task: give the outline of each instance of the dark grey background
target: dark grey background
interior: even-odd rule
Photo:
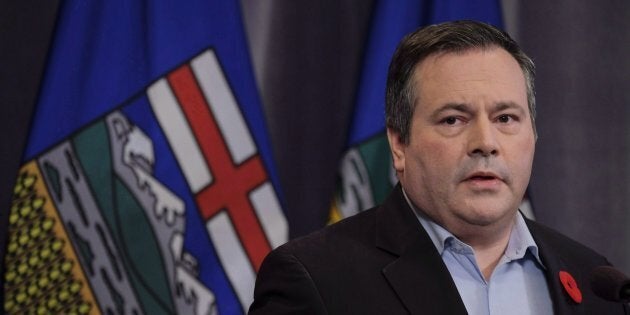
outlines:
[[[623,0],[601,1],[585,1],[503,0],[503,8],[506,28],[537,63],[538,141],[531,188],[534,210],[538,221],[553,227],[603,253],[616,265],[628,273],[630,269],[630,214],[628,208],[630,194],[630,2]],[[337,163],[343,148],[361,60],[361,53],[370,19],[371,1],[348,0],[302,1],[273,1],[241,0],[257,77],[279,172],[286,198],[292,237],[304,234],[324,225],[334,184]]]
[[[23,1],[0,1],[0,137],[0,198],[0,265],[0,301],[4,301],[4,291],[3,286],[5,266],[3,262],[7,234],[9,208],[22,152],[25,144],[30,118],[37,96],[54,25],[59,1],[38,1],[27,0]],[[0,312],[3,315],[3,306]]]

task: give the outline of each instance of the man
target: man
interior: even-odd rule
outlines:
[[[461,21],[430,26],[410,34],[402,40],[393,57],[388,74],[386,98],[386,125],[394,166],[400,183],[383,204],[310,235],[288,243],[269,254],[259,272],[251,314],[601,314],[624,314],[625,306],[597,298],[589,289],[588,276],[594,267],[610,264],[604,257],[548,228],[524,218],[517,210],[529,182],[536,141],[534,83],[534,64],[509,36],[493,27],[479,22]]]

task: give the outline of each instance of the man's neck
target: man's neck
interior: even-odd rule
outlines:
[[[480,247],[478,246],[472,246],[475,252],[475,258],[480,269],[485,279],[489,280],[495,268],[499,262],[504,253],[508,242],[509,238],[508,236],[508,240],[496,243],[489,246]]]
[[[516,210],[497,221],[487,226],[481,226],[468,223],[461,219],[453,218],[450,221],[440,217],[433,217],[425,211],[417,207],[412,203],[403,188],[403,194],[407,202],[414,211],[420,215],[440,226],[463,242],[471,246],[475,253],[475,257],[477,264],[486,280],[489,280],[492,273],[504,254],[510,239],[511,232],[515,224],[517,214]]]
[[[471,231],[455,234],[458,238],[469,245],[474,249],[476,261],[485,279],[489,280],[495,268],[506,250],[514,224],[515,218],[513,217],[507,223],[491,227],[474,227]]]

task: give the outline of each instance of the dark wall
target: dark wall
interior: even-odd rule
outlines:
[[[532,186],[532,196],[538,220],[555,228],[605,254],[613,263],[630,273],[630,127],[630,2],[621,0],[597,2],[591,1],[534,1],[520,2],[518,24],[519,38],[523,47],[534,59],[537,65],[538,139]]]
[[[261,3],[255,0],[246,0],[242,2],[250,41],[250,49],[254,60],[261,97],[264,105],[277,167],[284,191],[291,237],[302,235],[322,227],[326,223],[334,186],[337,167],[345,142],[361,62],[362,50],[371,11],[371,1],[359,0],[287,1],[272,1]]]
[[[59,1],[3,1],[0,7],[0,72],[0,134],[3,138],[0,142],[0,210],[0,257],[0,288],[4,280],[4,257],[8,223],[8,216],[13,188],[16,178],[22,152],[26,141],[31,113],[37,98],[37,94],[43,72],[48,49],[54,27]],[[4,290],[0,289],[0,302],[4,300]]]

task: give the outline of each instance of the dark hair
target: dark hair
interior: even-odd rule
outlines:
[[[386,90],[386,126],[399,134],[402,142],[408,145],[412,116],[414,112],[416,95],[415,95],[413,75],[417,65],[430,55],[441,53],[456,53],[474,49],[485,49],[495,47],[502,48],[512,55],[520,66],[525,77],[529,110],[535,134],[536,132],[534,121],[535,117],[535,94],[534,87],[535,67],[533,61],[523,52],[515,41],[506,33],[488,24],[475,21],[452,21],[420,28],[404,37],[396,49],[389,67]]]

